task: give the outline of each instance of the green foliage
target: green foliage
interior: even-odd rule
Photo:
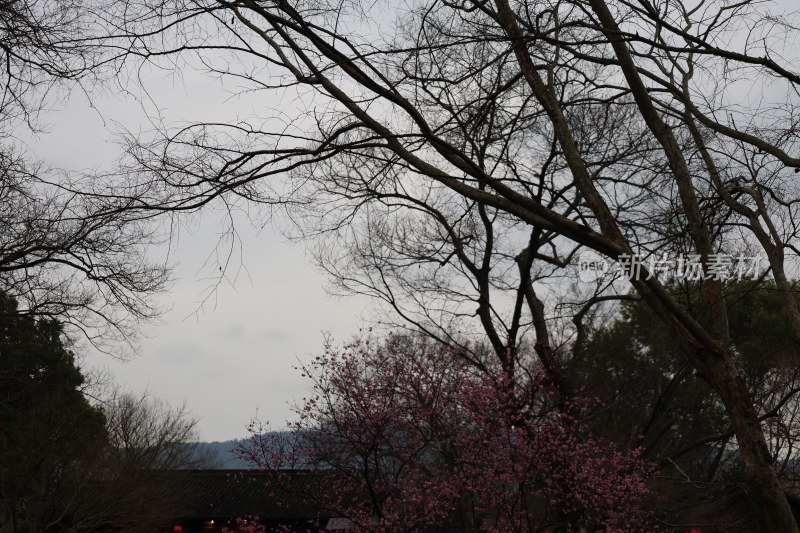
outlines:
[[[191,442],[195,422],[183,408],[174,409],[146,395],[138,396],[120,393],[104,399],[103,409],[93,406],[83,392],[88,385],[73,353],[64,345],[61,326],[54,320],[31,317],[19,312],[13,298],[0,293],[0,533],[22,533],[48,531],[113,532],[158,531],[177,515],[185,495],[165,482],[168,470],[204,466],[204,457],[195,457]]]
[[[598,393],[605,400],[625,406],[637,406],[635,414],[624,408],[616,419],[612,416],[606,429],[612,436],[629,439],[639,432],[658,449],[658,453],[667,455],[682,448],[689,442],[711,434],[724,432],[728,427],[723,409],[706,383],[689,370],[689,365],[671,331],[647,305],[638,301],[622,302],[620,317],[608,325],[596,329],[589,338],[583,358],[576,363],[579,384]],[[771,373],[790,364],[787,357],[794,348],[787,322],[783,317],[774,283],[766,281],[743,280],[727,283],[725,293],[733,349],[751,394],[757,397]],[[707,315],[699,284],[693,282],[668,287],[682,304],[691,310],[698,321],[705,322]],[[669,427],[668,435],[662,435],[662,426]],[[800,302],[800,285],[796,285]]]
[[[608,404],[597,430],[619,443],[637,442],[640,438],[651,456],[667,456],[678,451],[701,436],[723,431],[728,427],[724,410],[707,384],[692,373],[688,362],[667,328],[649,308],[640,302],[626,302],[622,307],[620,318],[606,327],[600,328],[591,335],[585,351],[585,360],[580,362],[579,384]]]
[[[782,314],[781,306],[778,301],[779,295],[773,281],[759,284],[753,281],[743,281],[728,286],[727,291],[729,320],[733,344],[751,389],[772,369],[790,364],[789,355],[797,349],[793,342],[789,324]],[[792,286],[795,298],[800,306],[800,282],[795,281]]]
[[[664,512],[671,523],[705,523],[709,529],[721,515],[730,518],[721,531],[753,531],[754,523],[740,504],[748,499],[738,491],[742,478],[737,453],[724,407],[706,382],[694,372],[669,328],[647,305],[639,301],[622,302],[618,318],[592,332],[574,367],[577,385],[604,400],[606,407],[596,420],[596,431],[620,443],[641,444],[647,449],[646,456],[661,462],[663,468],[657,490],[666,505]],[[776,285],[770,281],[744,280],[726,283],[725,292],[732,349],[748,390],[762,414],[799,384],[790,356],[793,349],[788,323],[783,316]],[[686,308],[702,323],[707,322],[706,306],[697,281],[667,287]],[[794,435],[796,422],[782,415],[796,410],[786,408],[779,417],[773,417],[764,422],[781,428],[780,435]],[[793,464],[791,458],[783,457],[785,465]],[[794,285],[800,301],[800,283]],[[728,436],[714,440],[715,436]]]
[[[84,475],[82,458],[93,448],[100,446],[105,439],[105,418],[100,410],[90,405],[81,391],[85,379],[75,362],[74,354],[63,345],[60,326],[53,320],[35,319],[18,313],[16,301],[0,293],[0,490],[0,525],[11,525],[10,530],[35,530],[55,520],[64,520],[70,498],[62,492],[72,485],[71,480]]]

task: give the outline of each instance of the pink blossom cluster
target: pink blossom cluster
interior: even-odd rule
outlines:
[[[257,469],[313,468],[330,474],[330,484],[316,502],[330,514],[347,518],[366,531],[413,531],[440,524],[459,524],[464,530],[501,531],[536,531],[550,523],[574,531],[633,531],[642,528],[647,516],[639,507],[648,493],[646,481],[653,468],[640,458],[638,450],[620,450],[593,437],[584,419],[592,403],[586,400],[559,401],[540,367],[512,378],[501,371],[467,365],[453,349],[406,338],[393,338],[377,347],[364,340],[338,350],[331,348],[300,370],[313,381],[314,393],[298,410],[299,420],[291,425],[291,437],[263,434],[258,426],[251,426],[252,439],[241,451]]]

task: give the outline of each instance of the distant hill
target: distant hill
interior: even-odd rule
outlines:
[[[237,457],[233,450],[241,440],[234,439],[226,441],[201,442],[195,443],[195,458],[204,461],[208,461],[211,468],[222,469],[245,469],[252,468],[252,465]]]
[[[230,470],[237,469],[248,469],[253,468],[252,464],[245,461],[238,457],[233,451],[240,442],[244,442],[247,439],[233,439],[225,441],[201,442],[193,443],[194,449],[194,457],[203,463],[207,464],[209,468]],[[288,432],[277,432],[273,434],[287,439],[292,435]]]

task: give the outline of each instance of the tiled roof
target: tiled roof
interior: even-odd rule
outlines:
[[[178,470],[165,473],[166,481],[171,488],[183,496],[184,508],[181,515],[185,517],[242,517],[254,515],[264,519],[277,518],[313,518],[325,515],[314,502],[329,489],[330,475],[319,471],[285,471],[267,472],[240,470]]]

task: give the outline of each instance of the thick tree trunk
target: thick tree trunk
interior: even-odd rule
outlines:
[[[657,282],[648,283],[634,280],[633,284],[653,309],[664,311],[663,319],[674,327],[676,334],[690,349],[694,366],[714,388],[726,408],[738,442],[750,496],[756,504],[770,532],[775,533],[800,533],[772,463],[764,435],[751,399],[728,350],[729,336],[725,301],[721,283],[714,280],[704,281],[704,291],[712,321],[712,332],[707,331],[672,300]],[[690,171],[680,145],[654,105],[621,32],[604,0],[589,0],[589,4],[599,20],[601,28],[614,52],[644,121],[662,147],[678,189],[689,232],[703,264],[707,265],[714,248],[711,236],[702,214]],[[593,183],[552,88],[541,77],[525,45],[524,35],[508,0],[495,0],[498,23],[515,44],[513,49],[522,73],[537,100],[552,121],[555,135],[563,151],[576,185],[604,233],[626,253],[631,251],[611,212]]]
[[[773,533],[791,533],[799,531],[797,524],[787,500],[782,486],[774,469],[765,438],[750,396],[741,377],[729,357],[717,357],[708,365],[706,379],[716,391],[727,409],[738,443],[749,495],[757,507],[769,531]]]
[[[704,281],[703,286],[712,321],[712,342],[704,341],[705,349],[693,359],[695,366],[716,391],[726,408],[738,442],[749,494],[757,506],[769,531],[773,533],[800,533],[773,465],[758,417],[748,392],[730,354],[726,304],[721,283],[714,279]],[[642,117],[655,138],[659,141],[667,158],[681,201],[681,206],[687,219],[687,229],[705,267],[714,249],[711,235],[701,212],[692,176],[682,150],[671,129],[656,108],[638,70],[624,37],[605,0],[588,0],[609,43],[614,51],[622,73],[627,81]],[[690,346],[698,340],[686,338],[686,344]]]

